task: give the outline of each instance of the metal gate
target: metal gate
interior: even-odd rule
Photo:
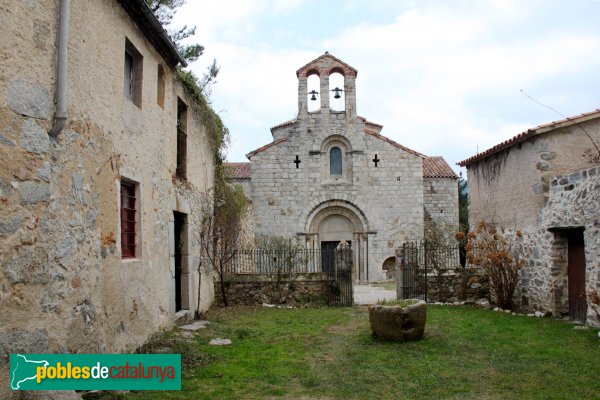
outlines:
[[[402,263],[398,277],[398,292],[400,298],[405,299],[421,299],[427,301],[427,282],[428,256],[427,258],[428,245],[426,242],[422,243],[414,242],[407,242],[403,244],[401,258],[400,262]]]
[[[352,263],[352,251],[350,247],[344,244],[335,247],[323,248],[321,253],[322,261],[322,268],[327,278],[327,302],[329,306],[353,306],[353,300]]]

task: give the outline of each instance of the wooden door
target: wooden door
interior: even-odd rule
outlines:
[[[583,230],[577,229],[568,232],[568,285],[569,307],[569,315],[572,320],[576,320],[584,322],[586,319],[587,310],[585,284],[585,252]]]

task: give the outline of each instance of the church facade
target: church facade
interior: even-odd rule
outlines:
[[[252,216],[255,235],[276,235],[296,238],[308,248],[317,250],[332,248],[343,240],[349,243],[354,251],[354,266],[353,277],[356,282],[366,282],[386,279],[386,269],[393,268],[395,251],[405,240],[422,239],[426,219],[458,225],[458,199],[457,176],[442,157],[428,157],[381,135],[382,126],[357,115],[355,89],[357,70],[327,52],[298,70],[298,115],[296,119],[282,123],[272,128],[273,141],[247,154],[250,163],[230,163],[236,182],[242,184],[252,200]],[[317,82],[311,91],[308,82]],[[313,111],[309,107],[316,103],[317,107]],[[337,86],[332,83],[336,74]]]

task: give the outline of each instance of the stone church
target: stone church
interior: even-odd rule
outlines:
[[[255,235],[270,234],[296,238],[309,249],[329,249],[345,239],[355,252],[353,278],[358,282],[385,280],[387,269],[393,268],[395,249],[405,241],[422,238],[426,218],[458,225],[458,199],[457,176],[442,157],[430,157],[408,148],[382,135],[382,126],[357,115],[356,104],[356,69],[327,52],[298,70],[298,114],[296,119],[271,127],[273,141],[247,154],[250,163],[230,163],[235,182],[242,184],[252,201],[252,215]]]

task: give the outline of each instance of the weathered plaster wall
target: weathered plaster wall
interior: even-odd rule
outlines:
[[[482,218],[506,227],[521,229],[534,228],[539,222],[539,214],[547,199],[551,176],[566,174],[590,166],[581,154],[592,145],[581,128],[584,129],[600,143],[600,123],[597,118],[575,126],[567,127],[535,137],[473,164],[469,165],[467,171],[468,175],[470,208],[469,216],[472,227]]]
[[[48,137],[54,111],[55,45],[58,0],[41,0],[0,5],[0,35],[6,39],[0,44],[0,143],[0,354],[3,363],[8,352],[114,352],[134,349],[155,330],[170,323],[174,317],[174,270],[170,257],[173,210],[188,213],[189,240],[184,265],[189,270],[190,308],[195,309],[197,302],[197,268],[200,252],[196,234],[199,221],[200,199],[212,185],[213,161],[208,140],[199,115],[191,110],[188,125],[188,183],[174,182],[176,158],[176,112],[177,96],[192,104],[167,67],[165,108],[158,107],[156,97],[157,68],[162,59],[142,35],[117,2],[108,0],[71,2],[68,62],[68,103],[69,119],[63,132],[55,139]],[[119,184],[121,176],[139,182],[140,219],[138,245],[142,254],[135,260],[122,260],[120,250]],[[142,54],[144,74],[141,109],[123,97],[123,58],[126,36]],[[202,280],[200,309],[206,309],[213,300],[212,278],[207,274]]]

